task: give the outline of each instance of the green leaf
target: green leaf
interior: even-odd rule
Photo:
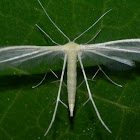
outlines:
[[[48,73],[47,78],[41,86],[35,89],[30,88],[37,84],[43,77],[48,67],[43,63],[34,68],[30,67],[25,71],[22,67],[14,68],[10,68],[4,71],[0,71],[0,131],[0,139],[5,140],[14,139],[12,140],[51,139],[60,139],[85,140],[83,139],[106,140],[119,139],[126,140],[138,140],[140,136],[140,72],[139,74],[140,66],[138,62],[136,68],[126,71],[112,71],[103,66],[103,69],[110,78],[124,87],[121,88],[117,87],[109,82],[101,72],[97,76],[93,82],[89,80],[89,83],[93,97],[103,120],[113,133],[111,134],[107,132],[98,119],[91,103],[89,102],[83,107],[83,103],[88,99],[88,95],[85,83],[79,88],[77,90],[76,105],[73,119],[69,117],[69,110],[60,104],[57,111],[56,118],[51,129],[46,137],[43,136],[48,127],[52,117],[55,105],[59,84],[60,82],[50,83],[57,80],[52,73]],[[112,9],[96,26],[76,41],[80,44],[87,42],[90,39],[102,28],[102,31],[92,43],[96,43],[122,39],[140,38],[140,1],[136,0],[116,0],[118,1],[110,0],[61,0],[40,0],[52,19],[67,36],[72,40],[84,31],[100,17],[104,13],[108,10]],[[54,45],[49,39],[42,35],[38,29],[35,26],[36,23],[57,42],[61,44],[67,43],[67,39],[54,27],[45,14],[36,0],[18,0],[14,1],[8,0],[0,0],[0,47],[27,45],[44,45],[49,46]],[[88,79],[92,77],[98,68],[96,67],[87,67],[85,69]],[[58,63],[57,65],[51,65],[51,70],[52,68],[60,78],[62,66],[63,65]],[[61,94],[61,98],[63,102],[67,103],[67,88],[63,85]],[[80,68],[77,68],[77,81],[79,85],[83,79],[83,77]],[[66,72],[64,82],[66,83]]]

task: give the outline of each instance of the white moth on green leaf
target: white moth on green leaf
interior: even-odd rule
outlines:
[[[102,119],[96,106],[94,101],[89,87],[87,78],[86,74],[84,70],[83,61],[87,56],[88,60],[92,60],[94,65],[98,65],[99,68],[95,74],[92,79],[94,79],[98,72],[102,71],[107,78],[114,84],[121,87],[122,86],[112,81],[105,73],[98,64],[104,64],[107,62],[117,62],[126,65],[130,66],[134,66],[134,64],[133,60],[135,61],[139,61],[140,59],[140,39],[132,39],[120,40],[108,42],[97,44],[87,44],[91,41],[98,35],[101,30],[90,40],[85,44],[84,45],[80,44],[80,45],[75,43],[75,41],[90,29],[107,14],[110,10],[105,13],[93,24],[86,30],[72,41],[64,34],[52,20],[47,13],[39,0],[38,1],[39,3],[43,9],[45,13],[54,26],[68,39],[68,43],[64,45],[61,45],[51,39],[51,37],[47,34],[36,24],[39,30],[43,32],[53,43],[57,45],[58,46],[43,46],[45,47],[39,46],[16,46],[1,48],[0,51],[0,64],[4,65],[9,64],[14,66],[16,64],[21,64],[21,63],[32,59],[37,58],[48,55],[49,56],[53,55],[55,53],[60,54],[60,58],[63,54],[64,58],[64,61],[61,75],[59,88],[58,92],[57,99],[53,115],[51,122],[47,130],[44,135],[46,136],[50,129],[55,119],[59,101],[61,103],[68,108],[69,107],[70,114],[71,118],[73,115],[75,103],[75,99],[77,84],[77,58],[79,62],[82,70],[82,71],[87,88],[89,96],[89,99],[84,103],[86,104],[89,100],[91,101],[93,106],[100,121],[107,131],[111,132],[107,126]],[[64,74],[66,66],[66,61],[67,63],[67,80],[68,102],[68,106],[61,101],[60,98],[61,89],[63,81]],[[36,87],[43,82],[41,81],[37,86],[33,86]]]

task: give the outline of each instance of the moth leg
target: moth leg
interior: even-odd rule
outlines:
[[[50,83],[56,83],[61,81],[59,80],[57,80]],[[63,84],[66,88],[67,86],[65,82],[64,81]]]
[[[67,86],[65,82],[64,81],[63,84],[66,88]]]
[[[98,69],[92,78],[93,79],[94,79],[100,70],[100,68],[98,68]]]
[[[61,100],[59,100],[61,104],[65,106],[67,108],[69,107]],[[55,100],[53,104],[57,102]]]
[[[56,83],[61,81],[59,80],[55,80],[55,81],[50,82],[52,83]]]
[[[45,79],[47,75],[47,72],[46,72],[43,78],[37,85],[31,87],[34,88],[35,88],[42,84],[42,83]]]
[[[64,74],[66,65],[67,57],[66,53],[65,56],[63,66],[61,75],[59,88],[57,98],[55,107],[52,119],[50,124],[47,130],[44,135],[45,136],[46,136],[50,129],[55,119],[56,113],[58,107],[58,103],[61,102],[62,103],[60,100],[60,94],[63,81]]]
[[[77,90],[85,81],[84,79],[77,87]],[[86,79],[89,81],[94,81],[96,80],[90,79]]]
[[[46,72],[43,78],[37,85],[31,87],[34,88],[35,88],[41,85],[44,80],[46,79],[47,73],[48,72]],[[53,74],[57,79],[59,77],[49,68],[48,68]]]
[[[83,106],[87,104],[87,103],[90,99],[89,97],[88,99],[83,105]]]
[[[57,74],[52,70],[53,69],[48,68],[53,74],[56,78],[58,78]]]
[[[79,54],[78,53],[78,58],[80,63],[83,74],[86,84],[89,96],[89,101],[90,99],[92,103],[98,117],[103,126],[107,129],[105,130],[108,130],[108,132],[112,133],[106,125],[102,119],[99,113],[94,101],[92,97],[90,89],[88,83],[86,75],[84,69],[81,59]]]
[[[101,28],[88,42],[84,43],[84,45],[86,45],[96,38],[101,31]]]
[[[68,107],[64,102],[60,100],[61,104],[63,104],[67,109]]]
[[[77,90],[85,81],[84,79],[77,87]]]
[[[99,69],[105,76],[110,82],[119,87],[123,87],[122,86],[116,83],[112,80],[111,81],[111,77],[110,79],[107,75],[99,65],[98,64]]]

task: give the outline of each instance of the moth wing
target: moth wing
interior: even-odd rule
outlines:
[[[57,61],[63,57],[63,53],[64,52],[60,51],[59,52],[60,46],[26,46],[13,46],[11,47],[5,47],[0,49],[0,69],[5,69],[9,67],[17,67],[21,66],[25,69],[33,69],[33,67],[37,67],[39,65],[44,62],[47,66],[48,63],[50,65],[53,61],[53,64],[57,62],[54,60],[58,60]],[[56,48],[59,51],[55,51]]]
[[[86,62],[92,64],[93,61],[93,65],[100,65],[98,64],[111,65],[109,66],[114,67],[117,69],[122,68],[122,66],[133,66],[135,65],[134,61],[140,61],[140,39],[127,39],[125,40],[121,40],[113,41],[97,44],[93,44],[85,45],[81,47],[82,53],[82,55]]]

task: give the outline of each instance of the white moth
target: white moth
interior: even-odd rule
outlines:
[[[50,56],[57,52],[59,54],[63,54],[64,58],[64,61],[61,75],[59,88],[58,92],[57,99],[53,115],[51,122],[47,130],[44,135],[46,136],[50,129],[55,119],[59,101],[62,104],[67,107],[60,99],[61,88],[62,86],[66,63],[67,61],[67,81],[68,101],[70,114],[71,118],[73,115],[75,103],[75,99],[77,82],[76,77],[77,79],[77,70],[76,72],[77,64],[77,58],[80,63],[80,64],[89,95],[89,99],[84,103],[86,103],[90,100],[92,103],[98,117],[103,126],[111,133],[111,132],[107,126],[102,119],[96,106],[91,93],[85,71],[84,70],[83,63],[82,63],[85,58],[88,57],[88,60],[92,60],[93,64],[95,62],[98,66],[99,68],[95,74],[92,79],[95,77],[99,70],[101,70],[110,81],[116,85],[121,87],[122,86],[112,81],[105,73],[98,64],[103,64],[107,61],[108,62],[117,62],[126,65],[130,66],[134,66],[134,64],[133,60],[135,61],[139,61],[140,59],[140,39],[132,39],[120,40],[108,42],[97,44],[87,44],[91,41],[98,35],[101,30],[90,40],[85,44],[84,45],[80,44],[80,45],[74,42],[97,23],[101,20],[101,18],[107,14],[110,10],[105,13],[91,26],[81,34],[78,36],[72,41],[64,34],[52,20],[47,13],[39,0],[38,1],[39,3],[43,9],[45,13],[54,26],[68,39],[68,43],[64,45],[60,45],[50,38],[50,36],[43,31],[36,23],[36,25],[51,41],[57,45],[58,46],[43,46],[45,47],[39,46],[15,46],[3,48],[0,49],[0,64],[3,64],[3,66],[7,64],[13,65],[17,64],[21,64],[21,62],[24,62],[32,59],[41,57],[46,55]],[[38,85],[33,87],[36,87],[42,83],[42,80]]]

